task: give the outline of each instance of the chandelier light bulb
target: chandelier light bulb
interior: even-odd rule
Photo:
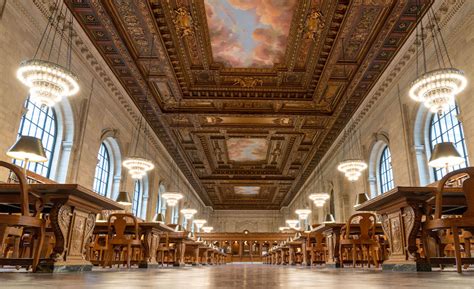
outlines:
[[[286,220],[286,222],[290,228],[295,229],[296,229],[299,223],[299,220]]]
[[[164,193],[162,196],[162,198],[166,200],[168,206],[172,207],[176,206],[179,200],[183,198],[183,195],[179,193],[171,192],[167,192],[169,193]]]
[[[421,102],[433,113],[441,113],[447,110],[454,101],[457,94],[464,90],[467,85],[467,81],[463,71],[453,68],[443,68],[427,72],[412,82],[409,92],[410,97],[416,101]]]
[[[357,181],[362,174],[361,172],[365,170],[368,167],[366,163],[362,160],[354,159],[349,159],[351,160],[346,160],[340,163],[337,168],[340,172],[344,173],[346,177],[350,181]]]
[[[203,233],[211,233],[211,232],[214,228],[211,226],[205,226],[203,228],[202,226],[202,230],[205,232]]]
[[[77,81],[77,77],[71,72],[65,68],[57,64],[48,61],[36,59],[31,59],[21,63],[19,68],[17,71],[17,78],[25,85],[29,88],[29,96],[32,101],[41,105],[52,106],[61,101],[63,97],[73,96],[79,92],[79,85]]]
[[[146,159],[138,157],[129,157],[122,163],[125,168],[127,168],[129,173],[133,179],[141,179],[146,175],[148,171],[154,169],[154,163]]]
[[[203,225],[207,223],[207,220],[201,219],[195,219],[193,222],[196,226],[198,229],[199,231],[203,226]]]
[[[197,212],[197,210],[193,209],[182,209],[181,212],[183,214],[184,218],[188,220],[193,218],[194,214],[198,213]]]
[[[294,212],[299,216],[300,221],[301,220],[306,220],[311,213],[311,210],[307,209],[299,209]]]

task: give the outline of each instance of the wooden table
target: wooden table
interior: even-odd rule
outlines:
[[[31,184],[30,189],[41,197],[45,207],[42,213],[47,213],[51,223],[51,227],[55,237],[55,246],[51,255],[41,260],[37,272],[87,271],[92,270],[92,264],[86,260],[86,246],[95,226],[96,214],[103,210],[122,210],[123,208],[120,204],[81,186],[76,184]],[[9,211],[14,212],[18,211],[15,204],[19,204],[19,188],[18,184],[0,184],[0,204],[3,212]],[[34,198],[30,195],[30,202],[34,203]]]
[[[383,270],[406,271],[431,271],[431,266],[427,263],[426,259],[420,257],[416,241],[421,229],[422,217],[427,206],[432,206],[432,201],[433,194],[437,189],[434,187],[397,187],[389,191],[368,201],[357,207],[357,211],[374,211],[381,216],[384,231],[389,243],[391,253],[388,260],[384,262],[382,266]],[[465,199],[460,189],[453,189],[443,196],[443,202],[446,204],[445,209],[451,209],[465,203]]]
[[[159,244],[160,239],[160,235],[165,232],[174,232],[173,228],[159,222],[138,222],[139,228],[139,233],[143,241],[144,251],[143,258],[138,264],[140,268],[144,268],[157,267],[158,265],[156,258],[156,254]],[[97,221],[94,231],[94,234],[108,234],[108,221]],[[131,223],[127,226],[126,231],[133,231],[135,226]]]
[[[174,266],[185,266],[185,260],[186,246],[191,247],[195,249],[198,248],[198,243],[192,239],[188,237],[188,232],[172,232],[168,234],[169,242],[170,243],[174,243],[176,247],[177,251],[177,256],[175,260]]]
[[[339,247],[341,235],[341,230],[347,223],[324,223],[317,227],[311,231],[317,233],[322,233],[326,239],[326,243],[328,250],[328,259],[326,263],[326,267],[340,268],[340,262]],[[383,234],[382,224],[376,224],[376,234]],[[351,233],[357,233],[358,226],[354,224],[355,225],[351,225]]]

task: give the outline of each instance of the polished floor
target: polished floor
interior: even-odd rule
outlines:
[[[10,273],[0,273],[0,288],[33,288],[37,289],[48,288],[93,288],[112,289],[133,288],[166,288],[175,289],[184,288],[188,289],[203,288],[322,288],[364,289],[379,288],[447,288],[451,289],[462,288],[474,288],[474,272],[459,274],[452,272],[408,273],[382,272],[378,270],[346,269],[331,269],[273,266],[256,264],[240,265],[229,265],[224,266],[151,269],[136,269],[116,271],[97,271],[85,273],[37,274],[16,272]]]

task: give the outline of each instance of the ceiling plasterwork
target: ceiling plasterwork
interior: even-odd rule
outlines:
[[[183,171],[205,203],[217,209],[278,209],[290,201],[334,141],[351,116],[388,65],[415,26],[418,0],[313,0],[287,1],[283,7],[265,7],[267,3],[279,3],[284,1],[197,0],[67,0],[68,4],[77,19]],[[236,194],[238,187],[259,187],[258,194]],[[231,36],[229,49],[235,53],[229,55],[218,40]],[[230,24],[242,22],[244,18],[249,21],[241,27],[234,27]],[[431,1],[422,0],[424,13]],[[229,30],[227,35],[220,35],[223,25]],[[240,55],[238,60],[232,59],[232,55]],[[154,48],[150,49],[155,34]]]

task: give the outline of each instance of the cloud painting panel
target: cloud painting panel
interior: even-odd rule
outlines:
[[[223,62],[226,66],[237,67],[270,67],[277,62],[281,62],[285,52],[290,25],[296,0],[205,0],[206,11],[214,60],[219,62]]]
[[[252,161],[256,161],[265,160],[268,148],[268,143],[266,139],[248,138],[232,138],[227,140],[227,144],[228,156],[230,160],[239,162]]]
[[[243,195],[257,195],[260,191],[260,187],[254,186],[237,186],[239,187],[234,187],[234,191],[236,194]]]

